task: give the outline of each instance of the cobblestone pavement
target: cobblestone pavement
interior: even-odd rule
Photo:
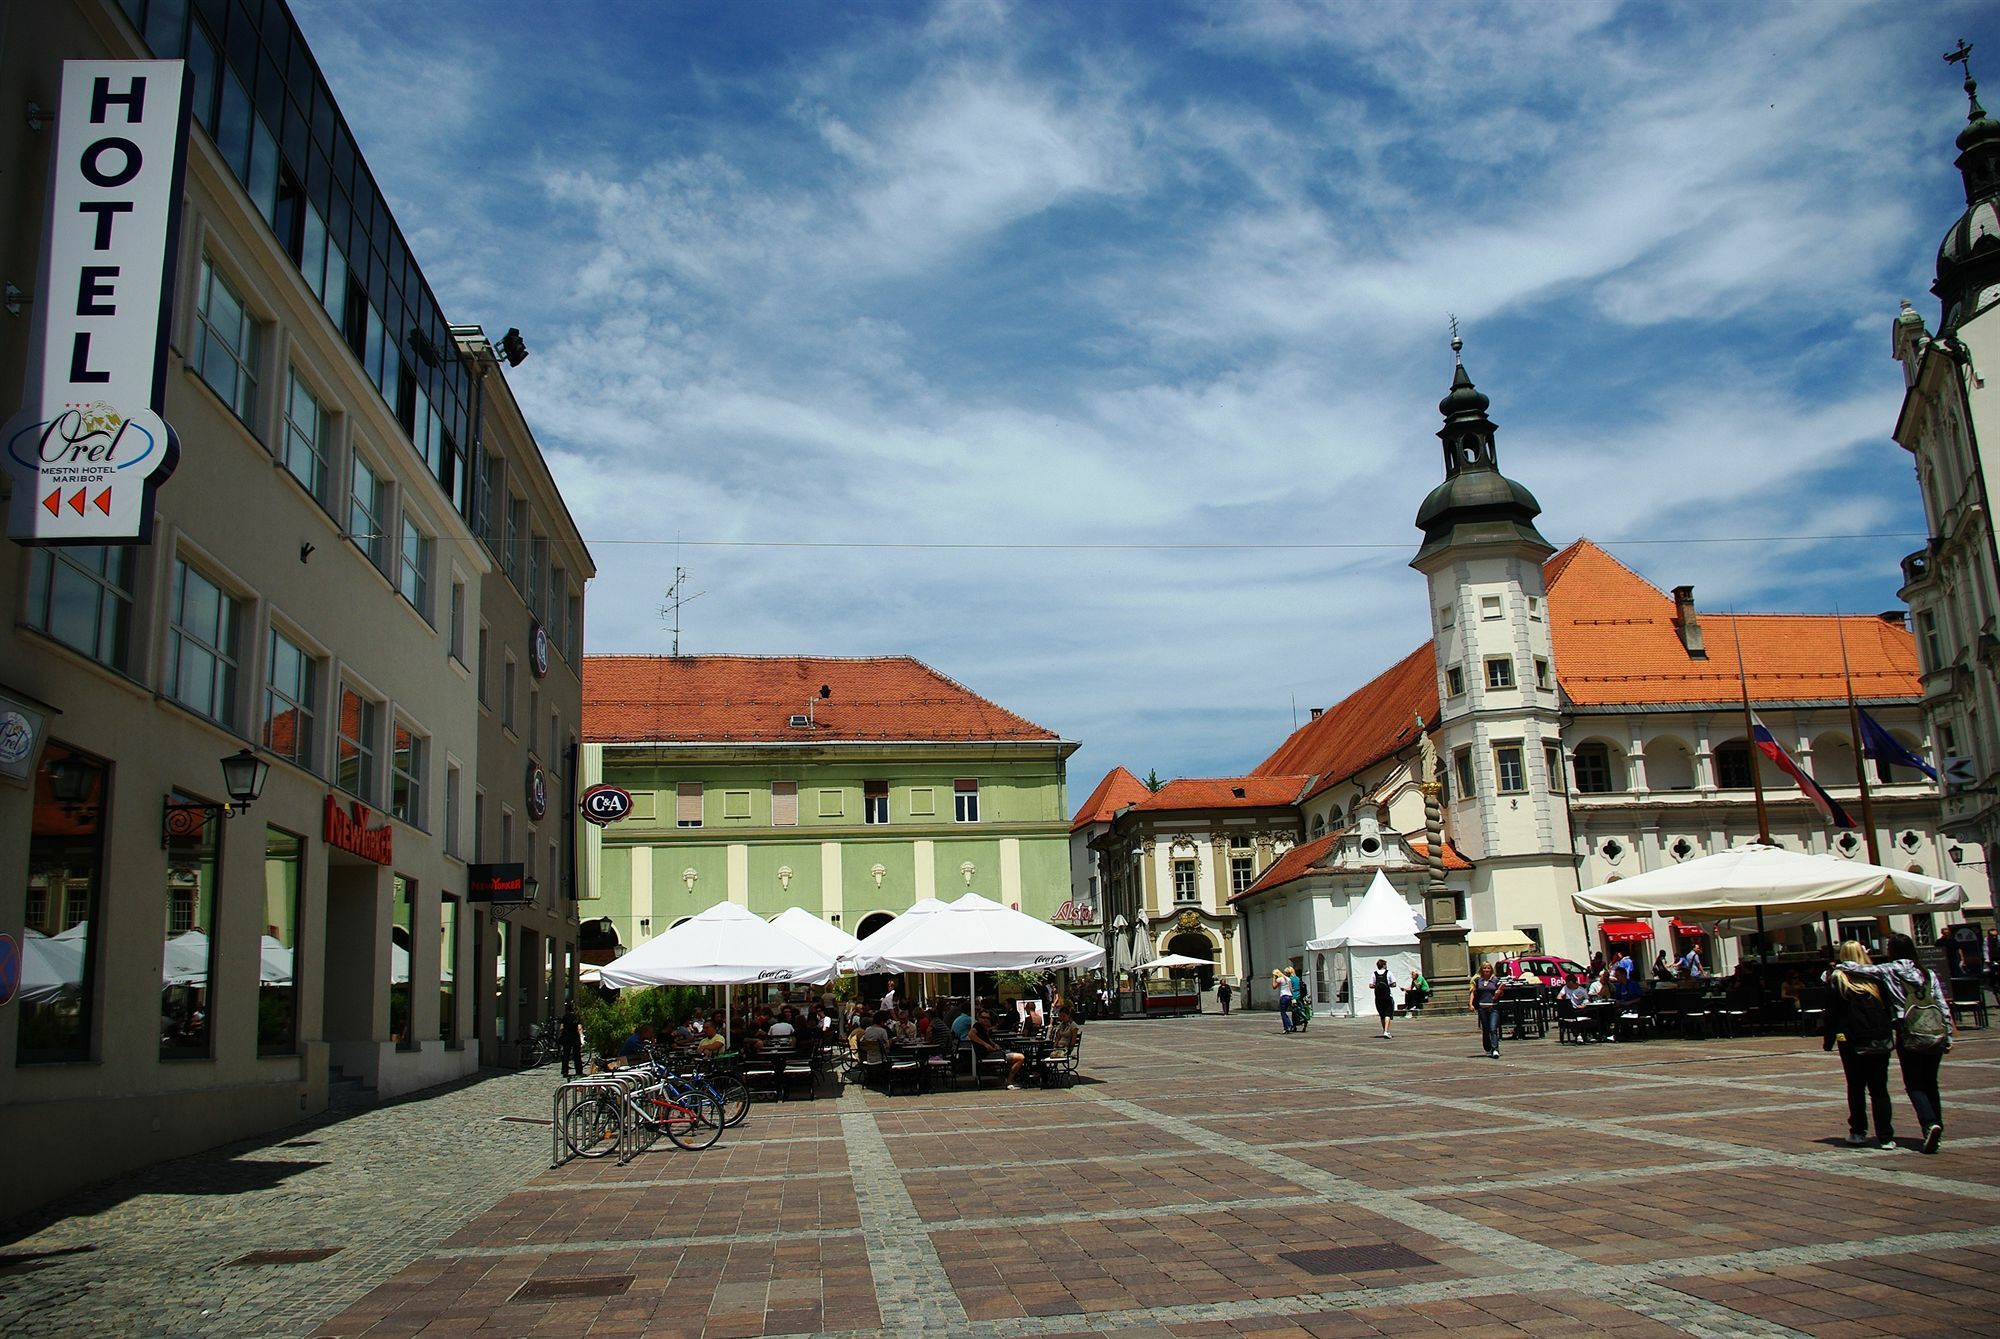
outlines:
[[[1924,1157],[1900,1093],[1901,1149],[1848,1150],[1838,1065],[1812,1038],[1772,1037],[1563,1046],[1550,1039],[1509,1044],[1499,1062],[1480,1056],[1470,1020],[1443,1016],[1400,1024],[1392,1042],[1360,1023],[1328,1019],[1287,1038],[1268,1014],[1090,1025],[1082,1085],[1061,1091],[968,1091],[888,1098],[854,1088],[838,1099],[763,1105],[713,1149],[547,1166],[549,1129],[497,1120],[544,1113],[550,1074],[509,1076],[152,1173],[6,1247],[0,1263],[0,1333],[220,1333],[608,1335],[963,1334],[989,1339],[1082,1335],[1591,1335],[1820,1336],[2000,1334],[2000,1032],[1965,1034],[1943,1071],[1949,1133],[1942,1153]],[[247,1249],[334,1245],[341,1251],[318,1263],[230,1266]]]

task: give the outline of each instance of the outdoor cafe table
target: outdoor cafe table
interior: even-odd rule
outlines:
[[[1545,1036],[1547,1031],[1547,1002],[1539,997],[1513,996],[1504,993],[1498,1002],[1501,1026],[1510,1038],[1518,1040]]]

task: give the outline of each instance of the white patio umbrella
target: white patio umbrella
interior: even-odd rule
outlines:
[[[1210,959],[1200,958],[1179,954],[1168,954],[1147,962],[1137,964],[1132,970],[1141,971],[1156,969],[1170,969],[1180,967],[1212,967],[1216,964]]]
[[[850,957],[860,949],[860,940],[801,907],[793,906],[771,918],[771,923],[808,945],[838,960]]]
[[[671,984],[724,986],[726,1023],[729,1018],[730,1002],[727,987],[740,984],[819,984],[831,980],[840,970],[835,959],[735,903],[723,902],[691,917],[599,969],[601,984],[621,988]]]
[[[856,972],[968,972],[971,999],[976,1002],[976,975],[980,971],[1095,967],[1103,963],[1106,950],[1077,936],[974,893],[967,893],[935,912],[923,916],[886,945],[879,943],[880,935],[864,940],[853,964]],[[883,933],[896,928],[893,922]]]
[[[18,998],[25,1003],[45,1003],[76,994],[80,988],[83,973],[86,944],[82,936],[47,936],[28,928],[23,937],[21,974],[17,990]]]
[[[199,930],[189,930],[164,942],[162,977],[164,986],[183,985],[205,987],[208,979],[209,957],[209,943],[206,934]]]

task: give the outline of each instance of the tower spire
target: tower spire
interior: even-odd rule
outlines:
[[[1964,67],[1964,88],[1968,101],[1967,123],[1956,136],[1957,157],[1953,162],[1962,175],[1967,208],[1940,244],[1933,292],[1942,302],[1941,334],[1949,334],[1991,304],[1996,279],[2000,279],[2000,126],[1981,105],[1969,62],[1972,46],[1961,38],[1954,50],[1942,54],[1946,63]]]

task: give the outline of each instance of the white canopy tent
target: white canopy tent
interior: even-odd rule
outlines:
[[[1526,952],[1535,948],[1534,941],[1518,928],[1492,931],[1475,931],[1468,934],[1466,940],[1467,949],[1474,954],[1498,954]]]
[[[832,979],[841,970],[833,958],[735,903],[723,902],[695,915],[600,968],[601,984],[618,988],[679,984],[727,987],[742,984],[820,984]],[[726,1021],[730,1001],[725,988]]]
[[[1400,987],[1422,965],[1417,931],[1424,923],[1421,913],[1410,905],[1379,870],[1363,897],[1339,925],[1326,936],[1308,941],[1305,947],[1313,953],[1332,953],[1348,984],[1347,1013],[1360,1017],[1365,1011],[1360,998],[1360,986],[1372,975],[1376,959],[1386,959],[1392,980]]]
[[[806,944],[838,960],[851,957],[860,949],[861,941],[801,907],[793,906],[771,918],[771,923]]]
[[[1801,924],[1854,911],[1872,915],[1949,911],[1963,903],[1963,889],[1955,882],[1828,855],[1814,855],[1752,842],[1721,853],[1625,878],[1574,894],[1571,900],[1581,914],[1599,916],[1671,916],[1716,927],[1724,935]]]
[[[1131,970],[1142,971],[1157,969],[1192,968],[1213,968],[1215,964],[1212,959],[1200,958],[1178,954],[1168,954],[1137,965]]]
[[[17,990],[19,999],[24,1003],[41,1004],[77,994],[82,980],[86,942],[82,935],[49,937],[29,927],[24,934],[22,944],[22,968]]]
[[[915,902],[912,906],[878,927],[870,934],[856,941],[858,948],[855,959],[867,953],[880,954],[921,925],[925,918],[947,910],[947,904],[936,897],[926,897]],[[901,969],[881,968],[862,968],[849,961],[849,969],[857,971],[888,971]]]
[[[858,972],[966,972],[973,978],[969,994],[976,1000],[976,975],[982,971],[1097,967],[1103,963],[1106,950],[1082,938],[971,892],[918,918],[898,935],[894,933],[917,908],[862,942],[852,967]]]

